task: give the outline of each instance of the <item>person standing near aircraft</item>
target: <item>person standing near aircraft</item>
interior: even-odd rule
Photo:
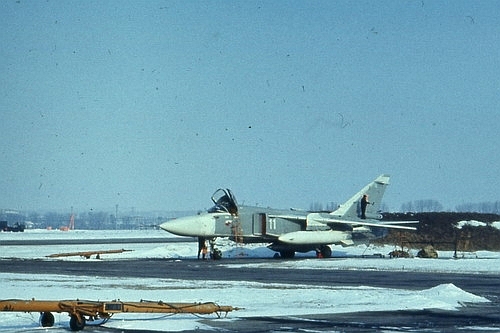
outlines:
[[[370,205],[370,202],[368,200],[368,195],[366,194],[364,194],[361,200],[361,219],[366,219],[366,208],[369,203]]]
[[[201,255],[203,251],[205,251],[203,254],[203,259],[205,259],[206,251],[207,247],[206,246],[206,239],[203,237],[198,237],[198,254],[197,258],[200,259],[200,253]]]
[[[208,250],[206,244],[205,244],[202,249],[202,260],[207,260],[207,256]]]

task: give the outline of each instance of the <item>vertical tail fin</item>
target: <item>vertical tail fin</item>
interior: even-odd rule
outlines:
[[[365,218],[368,219],[381,219],[380,211],[382,198],[386,188],[389,183],[390,175],[383,174],[376,178],[374,181],[367,185],[337,209],[329,214],[333,216],[353,220],[361,219],[362,215],[361,200],[366,193],[368,204],[366,205]]]

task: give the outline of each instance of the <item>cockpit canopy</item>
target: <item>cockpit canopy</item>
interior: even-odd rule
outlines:
[[[207,211],[210,213],[219,212],[227,212],[234,215],[238,215],[238,205],[236,199],[232,193],[230,189],[218,189],[212,196],[211,198],[215,205]]]

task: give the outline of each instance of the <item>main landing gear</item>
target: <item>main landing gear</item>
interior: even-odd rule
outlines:
[[[295,251],[280,251],[280,257],[283,259],[293,259],[295,255]]]
[[[323,245],[316,249],[316,254],[317,258],[330,258],[332,254],[332,251],[330,247],[326,245]]]
[[[317,258],[330,258],[332,254],[332,251],[329,245],[323,245],[321,246],[320,246],[315,249]],[[295,256],[295,251],[291,250],[281,250],[283,251],[279,251],[279,258],[276,253],[275,259],[276,258],[287,259],[293,259]]]

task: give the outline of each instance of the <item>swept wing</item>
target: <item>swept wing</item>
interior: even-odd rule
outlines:
[[[397,225],[395,220],[389,223],[379,222],[370,222],[350,220],[346,220],[335,218],[329,217],[331,216],[326,216],[320,213],[311,213],[307,215],[307,223],[318,223],[329,224],[333,223],[346,224],[356,226],[362,226],[388,228],[397,229],[412,230],[416,230],[416,227],[405,226]],[[418,221],[397,221],[403,223],[418,223]]]

